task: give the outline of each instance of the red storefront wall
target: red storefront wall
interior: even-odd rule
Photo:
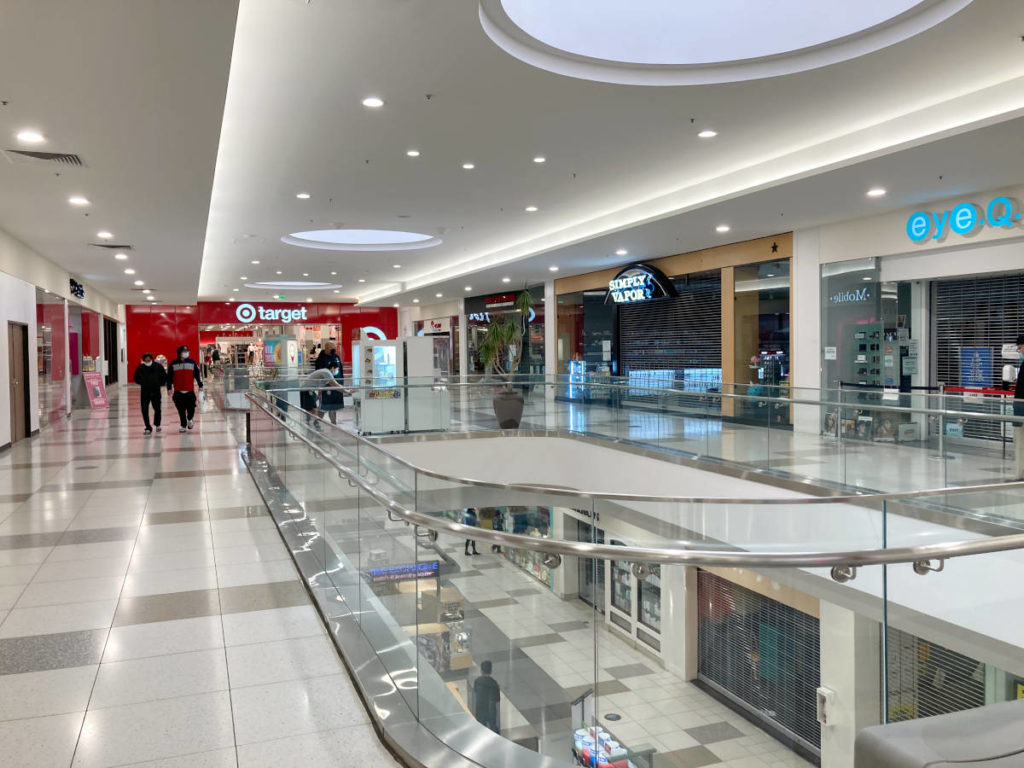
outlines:
[[[126,309],[126,325],[128,372],[131,377],[143,354],[148,352],[155,356],[164,355],[169,361],[174,359],[177,347],[184,344],[190,347],[194,358],[198,360],[199,341],[198,312],[196,305],[161,305],[157,306],[139,305],[128,305]]]

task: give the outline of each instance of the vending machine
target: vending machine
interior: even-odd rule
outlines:
[[[448,390],[447,357],[445,350],[437,349],[436,343],[448,340],[425,337],[411,337],[389,341],[383,341],[364,338],[353,344],[353,385],[357,388],[354,403],[356,427],[361,434],[381,434],[403,432],[445,430],[450,426],[450,398]]]

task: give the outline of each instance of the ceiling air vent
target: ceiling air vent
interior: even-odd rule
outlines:
[[[6,149],[4,154],[10,162],[17,164],[39,165],[44,164],[50,165],[55,164],[64,166],[85,167],[85,164],[79,155],[70,153],[60,153],[12,149]]]
[[[133,246],[129,244],[92,243],[89,243],[90,246],[99,248],[122,251],[133,250]]]

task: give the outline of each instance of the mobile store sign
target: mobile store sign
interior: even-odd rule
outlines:
[[[626,268],[621,271],[609,282],[608,295],[615,304],[623,304],[643,302],[651,300],[676,296],[676,291],[672,282],[659,270],[648,265],[638,264]]]
[[[235,315],[238,321],[245,324],[251,323],[257,320],[269,322],[279,322],[283,324],[289,324],[307,320],[307,310],[306,306],[292,307],[253,305],[249,303],[243,303],[238,305],[235,311]]]
[[[994,228],[1009,229],[1017,225],[1023,216],[1014,200],[1005,196],[997,196],[990,201],[986,207],[967,202],[961,203],[949,210],[937,212],[915,212],[908,219],[906,225],[906,234],[913,243],[921,243],[929,239],[942,240],[951,232],[962,236],[966,236],[985,226]]]

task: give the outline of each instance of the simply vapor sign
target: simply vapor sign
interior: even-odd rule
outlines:
[[[621,271],[609,282],[608,297],[614,304],[628,304],[676,296],[677,294],[673,283],[657,268],[642,264],[638,264],[626,268]]]

